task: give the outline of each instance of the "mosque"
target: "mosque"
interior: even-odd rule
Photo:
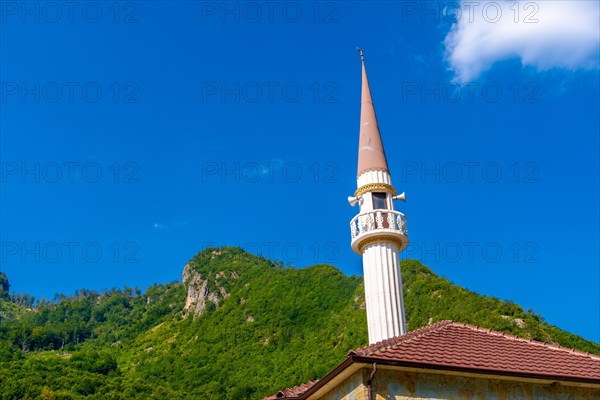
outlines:
[[[568,348],[518,337],[500,332],[451,321],[443,321],[407,333],[403,300],[399,255],[408,245],[406,217],[401,212],[394,210],[394,200],[405,200],[404,193],[398,194],[392,183],[385,152],[378,126],[366,71],[364,56],[360,49],[362,68],[362,92],[358,160],[357,189],[349,199],[350,205],[359,205],[360,212],[350,223],[352,249],[363,257],[364,282],[369,341],[369,346],[350,351],[345,359],[323,378],[280,391],[264,400],[286,399],[291,400],[382,400],[437,399],[510,400],[541,399],[600,400],[600,357]]]

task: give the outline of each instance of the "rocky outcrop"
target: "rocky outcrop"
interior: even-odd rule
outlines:
[[[519,318],[513,318],[507,315],[501,315],[501,318],[508,320],[509,320],[515,325],[520,328],[524,328],[526,325],[525,321],[523,319]]]
[[[209,277],[205,278],[199,273],[188,263],[184,268],[182,274],[182,283],[188,287],[186,300],[183,311],[183,316],[187,317],[192,314],[194,318],[202,316],[206,310],[207,306],[211,303],[218,308],[221,300],[225,298],[229,297],[229,293],[218,282],[219,279],[225,277],[223,272],[216,274],[215,279],[209,282]]]

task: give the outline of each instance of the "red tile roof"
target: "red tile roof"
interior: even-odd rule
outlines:
[[[347,356],[355,362],[374,362],[425,368],[451,370],[499,375],[586,382],[600,384],[600,356],[595,355],[555,345],[522,338],[496,331],[467,324],[450,321],[442,321],[391,339],[352,351]],[[331,373],[320,381],[315,381],[279,392],[264,400],[283,399],[300,399],[309,390],[320,386],[333,377]]]
[[[319,380],[314,381],[310,381],[307,383],[294,387],[286,389],[264,399],[262,400],[290,399],[293,398],[297,398],[300,396],[310,388],[314,386]]]
[[[471,325],[449,321],[443,321],[424,328],[413,331],[406,334],[353,351],[350,355],[404,362],[412,362],[450,368],[479,370],[483,372],[522,375],[536,375],[573,380],[586,379],[597,380],[600,384],[600,356],[593,355],[564,347],[526,339],[496,331]]]

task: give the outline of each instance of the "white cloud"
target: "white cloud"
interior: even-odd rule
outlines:
[[[176,228],[188,225],[191,223],[191,220],[185,218],[177,215],[171,223],[167,224],[165,224],[157,222],[153,223],[153,228],[159,230]]]
[[[283,159],[279,158],[275,158],[268,162],[263,162],[262,164],[261,175],[263,176],[267,176],[271,177],[271,176],[274,172],[275,169],[279,169],[284,163]]]
[[[472,80],[491,67],[496,62],[509,59],[520,59],[522,65],[536,68],[541,71],[556,68],[571,70],[585,69],[600,69],[600,4],[597,0],[529,1],[504,1],[463,1],[457,18],[445,40],[447,59],[458,83]]]

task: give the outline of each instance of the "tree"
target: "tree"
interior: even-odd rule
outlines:
[[[56,400],[57,397],[55,393],[51,390],[48,387],[44,386],[41,391],[40,397],[44,400]]]
[[[7,300],[9,300],[9,292],[10,286],[7,275],[5,273],[1,272],[0,273],[0,299]]]

